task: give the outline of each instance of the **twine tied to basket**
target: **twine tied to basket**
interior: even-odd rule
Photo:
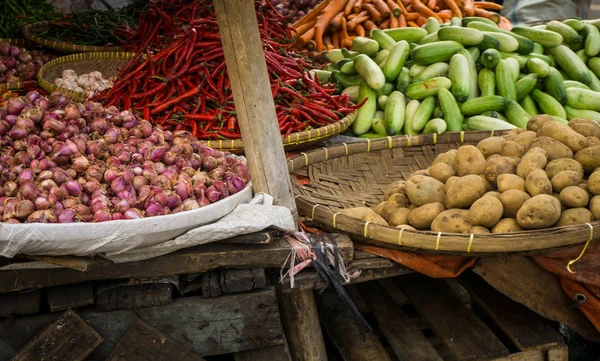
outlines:
[[[581,252],[577,258],[568,262],[567,266],[567,270],[571,273],[575,273],[577,272],[571,270],[571,265],[572,265],[582,258],[589,244],[593,238],[593,227],[590,223],[586,223],[586,224],[590,229],[590,236],[588,240],[585,244]]]

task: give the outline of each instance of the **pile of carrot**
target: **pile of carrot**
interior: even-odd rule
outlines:
[[[326,4],[308,14],[293,26],[297,32],[299,45],[309,50],[320,51],[337,48],[351,48],[352,40],[358,36],[368,36],[371,30],[404,27],[421,27],[429,17],[434,17],[441,23],[449,22],[453,17],[461,18],[471,16],[485,17],[495,22],[502,28],[510,30],[511,22],[496,12],[502,9],[502,5],[489,1],[459,0],[325,0]]]

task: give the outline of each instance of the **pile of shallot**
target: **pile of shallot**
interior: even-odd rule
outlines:
[[[294,22],[298,20],[304,16],[321,2],[318,0],[271,0],[276,9],[279,13],[287,18],[290,22]]]
[[[29,51],[23,48],[19,48],[4,42],[0,42],[0,83],[35,80],[38,72],[41,67],[50,60],[50,57],[37,50],[33,50]]]
[[[85,74],[78,75],[73,69],[66,69],[61,73],[61,77],[54,80],[54,84],[61,87],[81,93],[85,93],[88,97],[93,95],[98,92],[111,88],[115,84],[110,79],[105,79],[99,71],[95,71]]]
[[[8,100],[0,110],[0,213],[5,223],[28,223],[39,222],[50,223],[95,222],[158,216],[196,209],[218,201],[243,189],[250,178],[246,163],[235,156],[204,146],[187,131],[167,132],[152,126],[149,122],[137,118],[129,111],[120,111],[112,105],[106,108],[95,102],[73,103],[56,91],[48,99],[35,92],[29,92],[25,96]]]

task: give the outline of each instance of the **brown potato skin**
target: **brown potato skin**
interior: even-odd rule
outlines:
[[[582,177],[576,172],[567,170],[568,171],[563,171],[555,175],[551,180],[552,187],[554,192],[560,193],[564,189],[570,186],[578,185],[581,181]]]
[[[491,183],[492,185],[496,185],[497,181],[497,177],[502,174],[515,174],[517,167],[515,162],[511,158],[499,156],[499,157],[488,158],[484,171],[484,175],[487,181]]]
[[[450,177],[457,175],[453,167],[445,163],[440,162],[431,166],[429,173],[430,173],[430,176],[438,180],[444,184]]]
[[[585,207],[589,201],[589,197],[587,192],[581,188],[577,186],[569,186],[561,191],[559,197],[561,202],[565,207],[570,208],[576,208]]]
[[[473,234],[490,234],[491,232],[489,229],[482,226],[473,226],[468,233]]]
[[[408,217],[410,212],[410,208],[396,208],[390,215],[388,221],[389,225],[392,226],[397,226],[403,224],[408,224]]]
[[[439,213],[432,223],[431,226],[431,230],[435,232],[452,233],[468,233],[472,226],[468,220],[468,216],[464,214],[463,210],[451,209]]]
[[[593,197],[592,197],[589,203],[589,209],[595,219],[600,219],[600,196],[595,196]]]
[[[515,190],[508,190],[500,195],[500,200],[503,206],[503,218],[516,218],[517,213],[524,203],[532,197],[529,194],[523,191]]]
[[[561,214],[561,204],[556,198],[548,194],[539,194],[526,201],[517,213],[517,222],[523,229],[541,229],[551,227],[559,218]]]
[[[454,166],[457,175],[462,177],[462,176],[474,174],[475,175],[482,174],[485,168],[486,162],[485,158],[481,152],[474,146],[470,145],[466,145],[460,147],[457,152],[456,157],[456,162]]]
[[[554,227],[558,227],[589,223],[595,219],[592,213],[588,209],[584,208],[572,208],[564,211],[554,226]]]
[[[456,159],[457,151],[456,149],[452,149],[448,151],[440,154],[439,154],[433,162],[432,165],[442,162],[454,167],[456,163]]]
[[[492,155],[497,154],[501,154],[503,145],[505,141],[505,139],[501,137],[491,137],[481,140],[476,146],[484,156],[486,159]]]
[[[588,189],[592,194],[596,195],[600,195],[600,172],[596,171],[598,172],[594,172],[588,177],[587,184]]]
[[[554,121],[552,117],[546,114],[541,114],[533,117],[529,120],[527,126],[527,130],[536,132],[540,129],[542,125],[548,122]]]
[[[516,174],[523,178],[526,178],[528,174],[532,171],[536,169],[544,169],[548,161],[546,151],[541,148],[531,148],[522,158],[516,169]]]
[[[525,183],[525,179],[514,174],[500,174],[497,181],[498,191],[502,193],[508,190],[513,189],[524,191],[526,191]]]
[[[506,233],[523,231],[524,229],[520,227],[515,218],[503,218],[491,229],[491,233]]]
[[[588,139],[588,143],[590,147],[592,146],[596,146],[600,145],[600,138],[588,136],[588,137],[585,138]]]
[[[473,204],[469,210],[469,221],[474,226],[482,226],[488,228],[492,227],[502,218],[503,210],[503,206],[500,200],[494,197],[482,197],[473,203]]]
[[[399,180],[389,185],[386,189],[384,193],[384,200],[388,200],[391,195],[395,193],[400,193],[406,195],[405,191],[406,181],[404,180]]]
[[[532,131],[525,131],[517,136],[515,139],[515,142],[524,147],[525,150],[529,150],[530,147],[533,140],[537,137],[537,133]]]
[[[600,167],[600,156],[597,155],[600,154],[600,145],[594,146],[582,149],[575,154],[574,159],[582,165],[585,174],[590,174],[596,169]]]
[[[591,137],[598,139],[600,138],[600,127],[596,124],[581,123],[577,124],[569,124],[569,127],[575,131],[576,132],[586,137],[586,138]]]
[[[446,194],[445,201],[446,206],[448,209],[453,208],[469,208],[473,203],[487,192],[485,181],[483,178],[477,175],[467,175],[459,179],[451,186]]]
[[[433,221],[438,214],[445,210],[445,208],[443,204],[437,202],[435,203],[430,203],[416,208],[409,213],[408,218],[409,224],[417,229],[423,230],[430,228]]]
[[[443,204],[445,197],[444,184],[436,179],[434,178],[421,175],[417,175],[409,178],[406,184],[406,193],[412,205],[420,206],[429,203],[439,202]]]
[[[570,148],[574,153],[588,146],[588,142],[586,138],[582,135],[578,133],[571,128],[567,125],[555,121],[553,122],[548,122],[543,124],[537,132],[538,136],[547,136],[552,138],[560,142]]]
[[[528,193],[532,196],[536,196],[540,194],[552,194],[552,185],[545,171],[541,169],[536,169],[528,174],[525,183],[526,189]]]
[[[541,148],[545,150],[547,155],[548,161],[561,158],[573,158],[573,151],[569,147],[558,141],[550,137],[544,136],[538,136],[531,144],[531,149],[536,148]]]
[[[521,145],[514,141],[505,141],[503,145],[501,156],[514,157],[516,157],[521,158],[526,152],[526,151],[525,147]]]
[[[556,159],[551,161],[546,164],[545,168],[547,175],[548,173],[548,178],[552,179],[555,175],[563,171],[569,170],[577,172],[582,178],[584,175],[584,173],[582,165],[574,159],[566,158]]]

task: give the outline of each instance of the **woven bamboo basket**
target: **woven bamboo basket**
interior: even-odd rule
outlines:
[[[116,77],[119,73],[120,69],[135,55],[134,53],[114,52],[104,52],[100,53],[86,53],[74,54],[54,59],[43,66],[38,73],[37,78],[39,84],[42,88],[50,93],[56,90],[60,90],[74,101],[83,101],[87,98],[86,94],[57,86],[53,83],[55,79],[61,77],[63,70],[72,69],[79,75],[95,71],[101,72],[104,78]]]
[[[119,46],[102,46],[82,45],[73,43],[63,42],[45,39],[36,34],[48,29],[53,23],[52,21],[40,21],[23,26],[22,31],[23,35],[27,40],[45,47],[68,53],[103,52],[121,52],[124,50]]]
[[[28,81],[14,82],[9,82],[0,84],[0,93],[3,93],[9,91],[32,90],[38,87],[37,81],[33,80]],[[0,43],[6,43],[17,46],[22,47],[31,45],[32,43],[25,39],[7,38],[0,38]]]
[[[545,250],[579,244],[600,239],[599,220],[590,225],[579,225],[541,230],[489,235],[449,234],[427,231],[411,231],[370,223],[338,213],[341,209],[362,206],[373,208],[382,201],[384,191],[391,182],[408,178],[413,172],[427,168],[437,155],[465,144],[475,144],[487,137],[503,134],[505,132],[461,132],[438,135],[399,136],[348,144],[342,144],[303,153],[287,161],[289,172],[310,178],[310,185],[302,185],[295,175],[291,177],[299,213],[329,229],[348,233],[356,240],[388,248],[466,255],[494,255],[511,253],[538,253]]]
[[[355,111],[337,122],[318,128],[308,130],[301,132],[293,133],[287,136],[283,136],[282,139],[285,150],[289,151],[304,148],[327,139],[343,132],[352,124],[356,115]],[[242,139],[236,139],[234,140],[208,140],[204,142],[207,146],[217,149],[224,150],[237,154],[243,153],[244,149],[244,145]]]

